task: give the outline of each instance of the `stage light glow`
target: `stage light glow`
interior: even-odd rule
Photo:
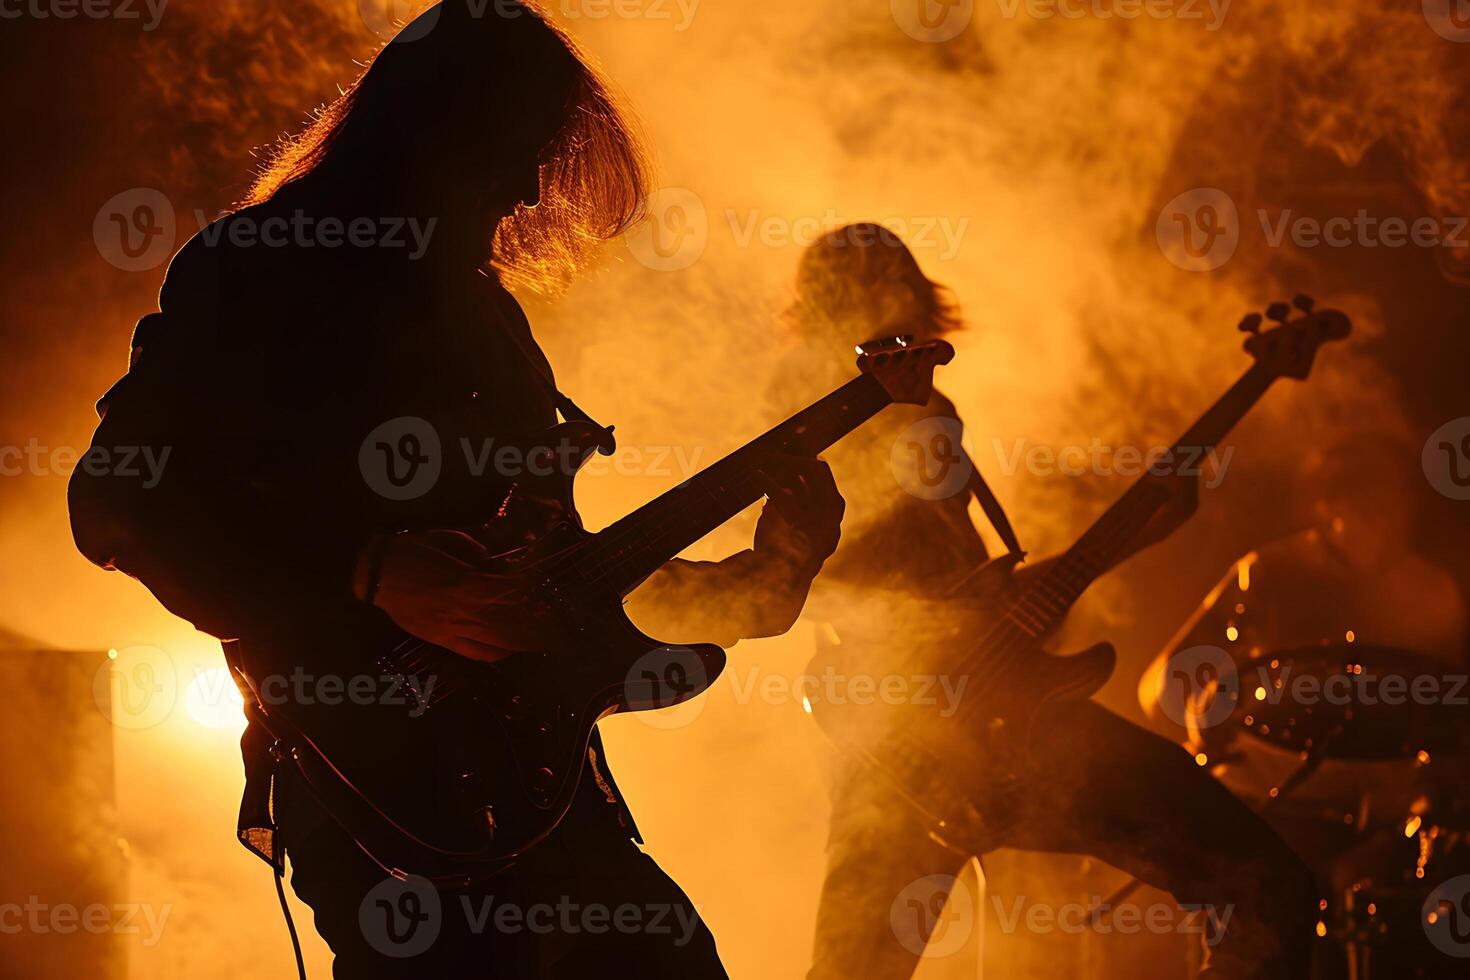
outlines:
[[[200,670],[186,690],[185,705],[189,717],[200,726],[211,729],[243,731],[246,724],[243,708],[243,700],[226,667]]]

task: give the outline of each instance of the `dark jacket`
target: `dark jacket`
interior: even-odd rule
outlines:
[[[344,617],[378,615],[351,595],[351,574],[361,545],[376,531],[463,526],[488,519],[509,485],[488,467],[474,473],[486,443],[538,432],[556,422],[551,372],[517,303],[494,278],[468,272],[456,278],[391,247],[275,247],[247,243],[253,226],[295,210],[288,196],[217,221],[186,244],[170,264],[158,308],[136,326],[128,372],[101,398],[91,466],[78,466],[68,492],[77,547],[94,563],[137,577],[171,611],[221,639],[244,638],[307,637]],[[269,740],[254,723],[243,738],[248,783],[241,818],[241,837],[268,855]],[[106,466],[102,461],[146,445],[162,460],[161,475]],[[401,487],[388,480],[387,465],[404,466],[399,449],[437,471]],[[309,661],[311,643],[300,642],[300,660]],[[252,664],[231,662],[247,676]]]

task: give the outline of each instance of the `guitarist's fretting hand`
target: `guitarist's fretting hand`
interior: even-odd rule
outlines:
[[[519,651],[535,649],[537,639],[545,636],[511,580],[481,570],[476,563],[491,556],[482,544],[466,533],[450,530],[431,530],[378,536],[362,550],[354,580],[354,591],[358,598],[382,608],[399,627],[416,637],[472,659],[495,661]]]
[[[808,575],[808,581],[837,547],[845,505],[828,464],[815,457],[773,456],[761,469],[766,485],[768,499],[762,510],[754,535],[754,554],[762,560],[788,564],[795,570]]]

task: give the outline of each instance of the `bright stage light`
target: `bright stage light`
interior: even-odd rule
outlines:
[[[219,667],[199,671],[186,690],[185,705],[189,717],[201,726],[212,729],[243,731],[246,723],[243,711],[243,700],[226,667]]]

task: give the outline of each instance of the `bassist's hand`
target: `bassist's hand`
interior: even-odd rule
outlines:
[[[519,651],[535,648],[538,631],[516,580],[483,571],[483,563],[489,556],[482,544],[465,533],[447,530],[431,530],[379,536],[363,549],[354,578],[354,593],[382,609],[401,628],[415,637],[473,659],[495,661]]]

